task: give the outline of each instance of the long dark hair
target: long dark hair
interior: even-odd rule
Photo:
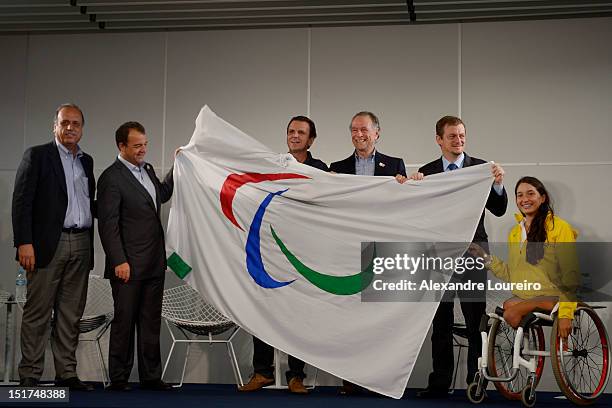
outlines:
[[[537,264],[544,257],[544,244],[547,239],[547,235],[546,220],[549,213],[551,214],[551,219],[554,224],[554,211],[552,205],[552,201],[548,192],[542,182],[534,177],[526,176],[517,181],[515,188],[515,197],[520,184],[526,183],[532,186],[537,190],[539,194],[545,197],[544,202],[540,205],[527,233],[527,241],[526,258],[529,263],[533,265]]]

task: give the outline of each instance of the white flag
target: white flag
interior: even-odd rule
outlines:
[[[361,242],[468,242],[472,239],[492,184],[490,165],[475,166],[450,173],[429,176],[423,181],[400,184],[393,178],[331,174],[299,163],[289,154],[277,154],[220,118],[205,106],[198,116],[192,139],[176,158],[174,166],[174,188],[167,235],[167,254],[192,268],[184,279],[224,314],[246,330],[271,345],[325,371],[387,396],[401,398],[437,307],[436,302],[361,302]]]

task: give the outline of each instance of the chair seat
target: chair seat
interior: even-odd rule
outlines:
[[[219,322],[205,321],[201,321],[185,320],[173,318],[166,318],[166,319],[177,327],[178,327],[197,335],[206,335],[210,334],[213,335],[222,333],[236,326],[234,322],[228,321]]]
[[[452,331],[453,335],[459,336],[459,337],[467,339],[467,329],[465,325],[466,324],[458,323],[454,323],[452,327]]]
[[[113,314],[100,314],[102,315],[88,316],[83,316],[79,321],[79,333],[87,333],[96,329],[97,329],[110,320]]]

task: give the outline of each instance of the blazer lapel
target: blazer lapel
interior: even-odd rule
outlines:
[[[356,174],[356,164],[355,153],[354,153],[349,157],[347,158],[347,162],[349,166],[349,168],[347,168],[347,174]]]
[[[442,157],[441,157],[436,161],[435,166],[435,168],[433,174],[443,173],[444,171],[444,167],[442,159]]]
[[[152,167],[149,163],[146,163],[144,167],[145,170],[149,176],[150,179],[155,189],[156,195],[156,208],[159,215],[159,211],[161,204],[161,198],[158,184],[156,181],[157,179]]]
[[[381,159],[383,158],[381,156],[376,150],[374,159],[375,169],[374,176],[379,176],[384,175],[384,172],[386,165]]]
[[[52,166],[59,180],[61,180],[59,184],[61,185],[63,192],[67,195],[66,179],[58,149],[58,147],[53,140],[49,145],[48,155],[49,154],[51,160]]]
[[[464,152],[464,158],[463,167],[469,167],[473,165],[471,157],[469,156]]]
[[[116,164],[119,168],[120,172],[132,185],[138,192],[145,196],[148,202],[154,210],[156,210],[155,205],[151,196],[142,184],[138,181],[134,175],[122,162],[117,159]]]

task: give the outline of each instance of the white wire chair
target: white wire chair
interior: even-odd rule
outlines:
[[[103,379],[102,381],[105,387],[110,381],[102,350],[100,340],[109,328],[114,316],[114,307],[111,287],[108,280],[96,275],[90,275],[88,284],[87,299],[83,315],[79,321],[79,341],[90,341],[96,343],[97,354]]]
[[[206,343],[210,345],[218,343],[225,343],[227,348],[234,375],[238,386],[244,385],[238,364],[232,341],[240,328],[232,321],[220,313],[211,305],[194,289],[188,285],[182,285],[164,290],[162,309],[162,314],[173,341],[162,372],[163,379],[177,343],[186,343],[187,347],[180,382],[176,387],[181,387],[183,383],[191,345],[195,343]],[[230,333],[226,339],[213,339],[213,336],[227,332]],[[184,339],[178,338],[170,326],[176,327],[183,335]],[[201,340],[199,336],[207,336]]]
[[[10,381],[11,367],[11,343],[15,340],[12,337],[12,331],[10,328],[11,322],[11,305],[8,303],[14,301],[12,293],[0,290],[0,309],[1,327],[2,327],[0,339],[0,344],[2,344],[2,364],[0,368],[3,374],[0,378],[0,385],[12,385]]]
[[[100,340],[109,328],[114,316],[114,306],[111,287],[108,280],[96,275],[89,275],[86,303],[83,314],[79,322],[79,342],[95,342],[98,360],[102,374],[102,381],[104,386],[110,383],[109,377],[102,350]],[[17,306],[22,310],[27,298],[27,293],[22,297],[16,297]],[[54,315],[52,312],[51,324],[55,324]]]

